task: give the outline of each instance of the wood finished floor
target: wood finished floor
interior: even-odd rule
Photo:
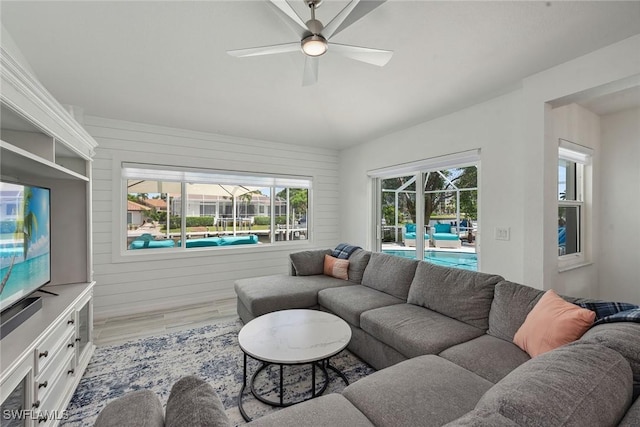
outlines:
[[[235,297],[227,299],[176,308],[171,310],[158,311],[134,315],[102,319],[94,322],[93,338],[96,346],[103,346],[121,343],[150,336],[160,335],[177,331],[204,326],[228,319],[237,318]]]

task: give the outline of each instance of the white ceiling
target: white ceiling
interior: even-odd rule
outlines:
[[[174,1],[104,2],[94,1],[1,1],[0,17],[42,83],[62,103],[83,107],[84,114],[286,143],[343,148],[440,116],[515,88],[523,78],[640,32],[640,1],[591,1],[581,2],[389,1],[334,37],[333,42],[394,50],[394,56],[383,69],[328,53],[320,59],[319,83],[306,88],[301,85],[304,56],[296,52],[273,56],[233,58],[225,50],[297,41],[295,34],[265,1]],[[348,2],[325,0],[316,16],[326,25]],[[289,0],[305,21],[309,15],[302,0]]]

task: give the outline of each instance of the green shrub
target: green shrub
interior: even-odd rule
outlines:
[[[271,221],[271,218],[267,216],[256,216],[255,218],[254,216],[254,221],[255,225],[270,225]]]

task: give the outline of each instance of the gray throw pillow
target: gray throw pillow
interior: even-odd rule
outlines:
[[[178,427],[187,426],[210,427],[229,427],[230,423],[223,406],[216,392],[208,383],[201,379],[194,376],[187,376],[175,383],[171,390],[166,407],[165,427]]]
[[[324,255],[331,255],[332,251],[331,249],[324,249],[322,250],[312,250],[295,252],[290,254],[290,259],[296,276],[322,275],[324,271]]]

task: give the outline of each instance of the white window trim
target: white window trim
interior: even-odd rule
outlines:
[[[558,144],[558,159],[570,161],[582,166],[576,168],[576,180],[579,184],[576,189],[576,200],[558,200],[558,208],[565,206],[570,207],[574,206],[580,208],[578,244],[579,251],[575,253],[563,255],[558,255],[558,271],[562,272],[574,269],[585,265],[589,265],[590,263],[586,255],[589,242],[589,237],[587,234],[587,205],[591,195],[586,193],[587,168],[591,165],[593,156],[593,150],[589,148],[564,139],[560,138]]]
[[[370,187],[374,192],[372,199],[371,214],[371,219],[373,226],[370,235],[373,239],[372,249],[378,253],[382,250],[381,244],[382,229],[380,205],[381,181],[385,179],[412,175],[416,175],[416,188],[423,189],[416,193],[416,211],[424,211],[424,185],[422,174],[427,171],[437,171],[447,169],[474,166],[478,167],[478,180],[476,190],[480,187],[481,148],[470,150],[386,167],[369,170],[367,174],[369,178]],[[478,271],[481,271],[480,260],[480,238],[479,234],[476,238],[476,253],[478,261]],[[425,248],[423,239],[416,239],[416,253],[424,253]],[[424,229],[424,218],[422,214],[417,220],[416,229]],[[480,220],[481,203],[478,199],[478,222]]]

